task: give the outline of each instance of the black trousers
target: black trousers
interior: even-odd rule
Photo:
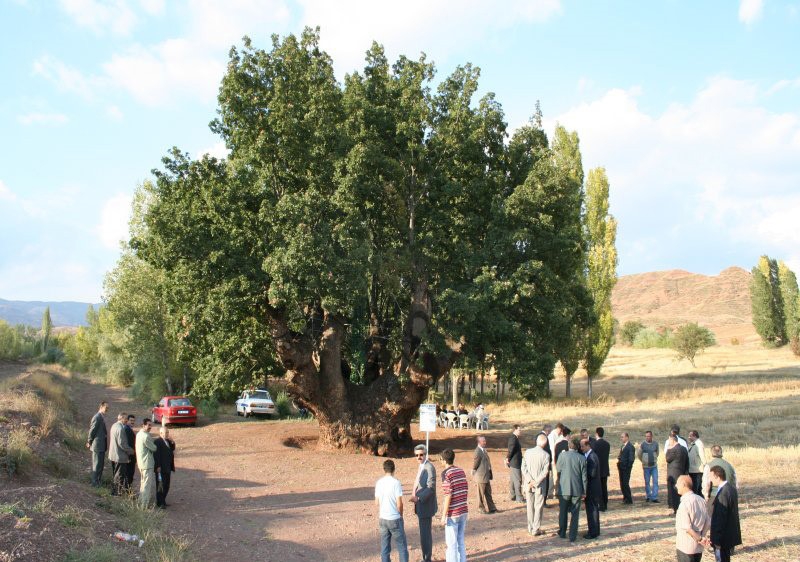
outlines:
[[[680,496],[675,488],[676,480],[678,480],[674,477],[669,475],[667,477],[668,501],[668,506],[675,512],[678,508],[680,504]]]
[[[431,562],[432,558],[432,517],[418,517],[420,536],[420,543],[422,554],[422,562]]]
[[[702,473],[689,473],[692,481],[692,487],[694,493],[703,497],[702,490]]]
[[[630,484],[629,484],[631,473],[631,468],[619,466],[618,469],[619,473],[620,485],[624,503],[632,503],[632,498]]]
[[[592,537],[596,537],[600,535],[600,521],[599,510],[600,506],[599,504],[600,498],[598,498],[587,496],[585,501],[588,529],[588,534]]]
[[[120,463],[111,461],[113,475],[112,492],[115,495],[120,495],[126,492],[130,487],[130,483],[128,479],[128,463]]]
[[[731,558],[731,553],[732,549],[723,547],[715,547],[716,562],[730,562]]]
[[[579,518],[581,502],[580,497],[567,497],[559,496],[559,528],[558,533],[562,538],[566,538],[567,534],[567,520],[569,514],[569,529],[568,534],[569,540],[573,542],[576,540],[579,523]]]
[[[608,477],[600,477],[601,485],[601,489],[602,493],[599,504],[600,509],[604,511],[607,509],[608,501],[608,489],[607,485]]]
[[[132,459],[127,465],[127,470],[126,477],[127,486],[125,490],[129,494],[132,490],[132,486],[133,480],[135,473],[136,464],[136,460]]]
[[[694,554],[688,554],[676,549],[677,562],[700,562],[702,557],[702,552]]]
[[[161,475],[161,482],[158,481],[158,474],[156,477],[156,506],[166,506],[166,497],[169,491],[170,487],[170,471],[158,473]]]

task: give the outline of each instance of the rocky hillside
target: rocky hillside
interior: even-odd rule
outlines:
[[[681,270],[653,272],[624,276],[619,279],[612,296],[612,305],[615,317],[621,323],[630,320],[639,320],[649,326],[674,326],[688,322],[697,322],[714,330],[720,344],[728,343],[734,337],[742,343],[757,340],[751,321],[749,286],[750,273],[739,267],[731,267],[714,276],[696,274]]]

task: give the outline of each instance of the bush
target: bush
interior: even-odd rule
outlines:
[[[63,428],[64,437],[63,440],[64,445],[69,449],[73,451],[79,451],[84,448],[86,440],[86,434],[84,430],[73,425],[68,425]]]
[[[663,330],[662,333],[651,328],[644,328],[638,332],[633,342],[633,347],[640,349],[657,348],[670,348],[672,343],[672,334],[667,330]]]
[[[49,453],[42,460],[42,464],[45,470],[54,477],[61,478],[68,478],[73,475],[73,469],[71,464],[65,459],[63,454]]]
[[[800,357],[800,336],[793,336],[790,340],[790,347],[795,356]]]
[[[678,327],[673,337],[673,348],[677,353],[677,358],[679,361],[685,358],[695,367],[695,357],[697,353],[716,343],[713,333],[707,328],[700,326],[696,323],[689,323]]]
[[[39,362],[47,364],[52,364],[61,363],[65,359],[65,355],[63,351],[56,347],[49,347],[37,358]]]
[[[28,474],[34,463],[34,456],[30,445],[33,440],[33,436],[28,430],[21,428],[13,430],[9,433],[5,443],[0,449],[0,460],[6,472],[9,476]]]
[[[211,420],[215,420],[218,418],[220,405],[216,397],[209,398],[205,398],[200,401],[198,406],[201,413]]]
[[[619,333],[620,339],[624,345],[632,346],[639,332],[645,328],[644,324],[637,320],[631,320],[624,323]]]
[[[291,414],[291,400],[288,394],[285,390],[282,390],[277,393],[274,400],[278,417],[282,419],[289,417]]]

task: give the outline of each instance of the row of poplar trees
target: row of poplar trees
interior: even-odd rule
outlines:
[[[795,273],[784,263],[763,255],[751,272],[750,292],[753,324],[764,344],[770,347],[777,347],[790,343],[795,354],[800,356],[800,294]]]
[[[590,378],[598,373],[612,343],[611,291],[616,279],[616,222],[608,213],[609,184],[604,169],[591,170],[585,182],[577,134],[557,126],[551,140],[544,132],[538,106],[533,120],[509,136],[501,105],[490,92],[477,99],[479,69],[465,63],[435,85],[435,67],[424,55],[415,60],[402,56],[391,65],[377,43],[367,51],[365,68],[337,82],[330,57],[319,47],[319,32],[307,28],[301,36],[273,37],[270,50],[258,49],[246,37],[241,48],[233,48],[220,90],[218,117],[210,125],[230,149],[228,159],[193,158],[175,148],[137,193],[129,247],[107,285],[108,308],[138,331],[152,333],[148,345],[164,345],[163,369],[181,364],[190,367],[194,394],[205,396],[231,392],[282,372],[291,396],[320,421],[320,445],[394,455],[411,447],[410,422],[433,385],[452,368],[467,369],[490,362],[520,396],[532,399],[545,394],[559,360],[570,377],[584,363]],[[161,302],[135,310],[131,306],[143,294]]]

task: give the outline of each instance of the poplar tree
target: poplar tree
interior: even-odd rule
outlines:
[[[48,307],[46,307],[42,317],[41,329],[42,337],[42,353],[46,352],[49,346],[50,339],[52,331],[52,323],[49,305]]]
[[[617,279],[616,270],[617,262],[616,237],[617,223],[615,218],[609,214],[609,183],[604,168],[595,168],[589,172],[586,187],[586,209],[585,232],[588,245],[586,283],[593,302],[594,320],[587,333],[584,362],[587,375],[588,397],[593,397],[592,381],[599,373],[613,343],[613,319],[611,305],[611,294]]]
[[[790,341],[794,338],[800,337],[800,292],[798,289],[798,282],[795,274],[783,261],[779,261],[778,266],[778,275],[784,314],[785,330],[785,335],[786,341]]]
[[[777,261],[763,254],[760,259],[758,265],[752,269],[750,288],[753,325],[764,343],[769,346],[779,346],[786,343],[786,322],[784,316],[783,298],[780,286],[780,279]]]

